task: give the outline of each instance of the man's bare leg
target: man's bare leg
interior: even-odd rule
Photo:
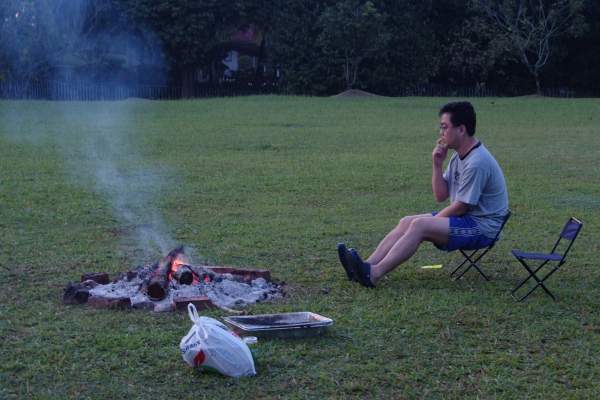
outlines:
[[[387,255],[390,250],[406,232],[409,227],[411,222],[416,218],[431,217],[431,214],[421,214],[419,215],[406,216],[401,219],[396,227],[388,233],[378,245],[374,252],[370,255],[366,261],[372,265],[377,264]]]
[[[442,217],[424,216],[425,217],[413,218],[405,232],[395,243],[380,262],[376,263],[371,263],[371,280],[374,285],[386,274],[394,269],[399,265],[409,259],[416,251],[423,241],[429,241],[441,245],[447,244],[449,235],[449,218]]]

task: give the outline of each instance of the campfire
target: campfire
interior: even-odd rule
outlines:
[[[186,308],[188,303],[192,303],[198,308],[217,307],[233,313],[240,311],[235,310],[257,302],[274,299],[282,296],[281,286],[271,281],[269,270],[259,269],[244,269],[232,267],[192,265],[182,246],[172,250],[158,262],[152,265],[141,266],[121,274],[111,281],[107,273],[94,273],[84,274],[79,283],[69,283],[64,289],[63,300],[65,304],[85,304],[100,308],[135,308],[148,309],[158,312]]]

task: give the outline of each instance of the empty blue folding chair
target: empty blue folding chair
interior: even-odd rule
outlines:
[[[571,217],[566,223],[550,253],[542,253],[526,252],[513,248],[512,253],[528,272],[529,276],[516,287],[512,290],[511,294],[517,301],[521,301],[528,297],[534,290],[540,287],[554,300],[557,299],[543,283],[565,263],[567,255],[579,233],[583,225],[578,219]],[[523,296],[518,298],[514,295],[522,286],[532,278],[538,283]],[[539,271],[548,263],[555,263],[553,267],[541,280],[536,274]],[[526,260],[533,261],[539,261],[541,264],[533,269],[527,264]],[[558,251],[564,247],[564,251],[560,252]],[[560,242],[565,241],[562,246]]]

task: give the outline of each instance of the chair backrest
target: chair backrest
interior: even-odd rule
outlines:
[[[560,234],[561,238],[574,241],[582,227],[582,222],[572,216],[566,223],[563,229]]]
[[[506,214],[503,218],[503,220],[501,226],[496,234],[496,235],[494,238],[494,240],[491,245],[490,248],[493,247],[498,240],[501,233],[504,227],[511,215],[511,210],[509,209]]]
[[[551,253],[554,253],[558,247],[562,239],[569,241],[567,247],[562,256],[562,260],[564,260],[572,245],[582,228],[583,224],[581,221],[576,218],[572,217],[567,220],[567,221],[562,230],[557,241],[552,249]]]

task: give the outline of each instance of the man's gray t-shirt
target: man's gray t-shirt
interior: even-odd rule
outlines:
[[[508,211],[508,196],[503,172],[497,162],[480,141],[462,160],[455,152],[451,158],[443,176],[448,185],[449,192],[451,201],[459,201],[469,205],[468,215],[472,217],[478,225],[483,235],[490,238],[494,238],[501,226],[503,218]]]

